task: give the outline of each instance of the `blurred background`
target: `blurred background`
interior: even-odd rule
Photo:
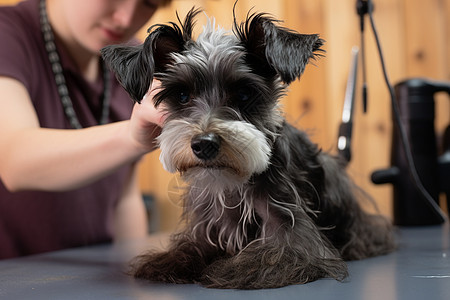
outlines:
[[[268,13],[283,21],[282,25],[302,33],[318,33],[325,41],[326,55],[307,67],[300,80],[291,84],[289,93],[283,100],[284,111],[289,122],[309,133],[311,138],[325,151],[336,152],[338,127],[340,123],[347,78],[350,66],[352,46],[360,46],[360,19],[356,12],[356,0],[239,0],[236,9],[237,22],[243,21],[249,10]],[[374,0],[374,17],[383,50],[389,77],[392,84],[411,77],[425,77],[437,80],[450,80],[450,0]],[[381,71],[381,67],[368,17],[366,17],[365,46],[368,93],[368,113],[362,114],[361,85],[361,63],[357,85],[352,144],[352,160],[348,168],[353,180],[374,198],[382,214],[392,218],[392,187],[388,185],[373,185],[369,177],[374,170],[390,166],[391,131],[392,127],[390,101]],[[181,182],[177,175],[165,172],[159,162],[159,150],[144,157],[140,165],[141,185],[144,194],[151,195],[154,202],[152,212],[154,229],[168,231],[177,225],[181,211],[179,200]],[[182,19],[193,6],[202,7],[208,17],[214,17],[220,26],[229,29],[232,25],[232,9],[235,0],[173,0],[171,5],[159,11],[140,32],[138,38],[143,39],[147,36],[146,29],[152,24],[176,21],[176,10]],[[450,107],[447,95],[439,94],[436,98],[436,125],[438,137],[449,123]],[[198,20],[196,32],[200,32],[206,19],[204,14]],[[0,0],[0,4],[12,4],[19,0]]]

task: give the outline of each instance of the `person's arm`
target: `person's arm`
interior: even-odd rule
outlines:
[[[115,216],[113,232],[114,241],[122,241],[144,237],[147,235],[148,227],[148,221],[144,202],[139,188],[136,163],[130,172],[128,180],[125,182],[123,192],[115,210]]]
[[[14,79],[0,76],[0,177],[9,190],[14,191],[34,189],[39,190],[59,191],[72,189],[92,182],[111,172],[123,164],[132,162],[153,149],[154,138],[159,134],[159,127],[153,123],[161,122],[161,117],[153,107],[150,99],[143,100],[143,104],[134,109],[133,116],[131,120],[77,130],[43,129],[39,127],[39,122],[27,91],[23,84]]]

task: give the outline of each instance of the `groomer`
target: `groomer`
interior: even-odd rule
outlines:
[[[163,115],[152,106],[153,89],[140,105],[135,106],[99,57],[99,50],[109,44],[129,42],[160,6],[167,4],[171,0],[28,0],[11,7],[0,7],[0,118],[0,259],[117,240],[140,237],[146,234],[146,216],[136,177],[136,162],[145,154],[154,149],[154,139],[159,133]]]

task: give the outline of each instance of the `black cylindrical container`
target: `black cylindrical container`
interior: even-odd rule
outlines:
[[[406,130],[417,172],[425,188],[437,203],[439,195],[439,183],[437,157],[437,144],[434,124],[435,110],[434,94],[437,90],[430,82],[422,79],[410,79],[399,83],[394,87],[399,106],[400,118]],[[428,225],[440,223],[432,209],[427,203],[411,178],[397,125],[393,127],[391,163],[398,168],[399,173],[394,183],[394,222],[398,225]]]

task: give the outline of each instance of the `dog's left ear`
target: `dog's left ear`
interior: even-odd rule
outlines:
[[[248,63],[254,68],[255,72],[266,77],[270,76],[279,75],[282,80],[288,84],[300,77],[309,61],[324,52],[321,48],[324,42],[317,34],[300,34],[285,28],[277,26],[278,21],[271,18],[264,14],[254,14],[247,17],[247,20],[239,26],[235,23],[235,31],[238,37],[246,48],[247,52],[246,58]]]

